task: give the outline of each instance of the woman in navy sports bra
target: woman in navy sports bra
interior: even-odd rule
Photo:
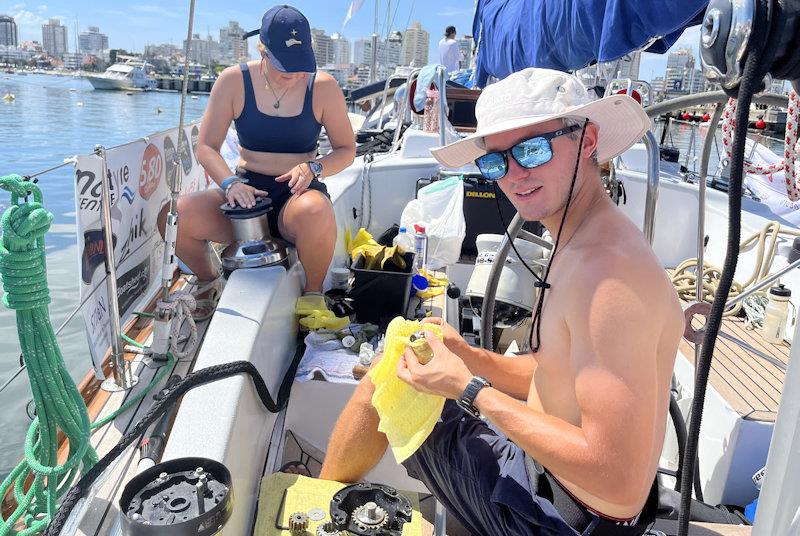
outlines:
[[[257,197],[268,196],[274,209],[268,214],[271,234],[295,244],[306,274],[305,292],[319,292],[332,258],[336,240],[336,226],[333,208],[322,179],[340,172],[352,163],[355,153],[355,141],[342,92],[334,78],[323,72],[317,72],[308,20],[296,8],[281,5],[273,7],[263,17],[259,35],[260,60],[229,67],[222,72],[214,85],[200,129],[196,156],[207,173],[221,187],[182,196],[178,202],[179,222],[176,254],[197,275],[200,285],[216,290],[218,276],[208,254],[207,242],[230,243],[233,239],[231,224],[218,207],[226,201],[246,207],[253,206]],[[240,145],[240,158],[236,174],[232,174],[219,152],[231,122],[235,123]],[[331,142],[332,152],[317,158],[317,139],[323,125]],[[166,217],[166,206],[157,221],[163,234]]]

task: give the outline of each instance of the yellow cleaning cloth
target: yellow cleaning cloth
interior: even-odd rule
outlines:
[[[330,503],[333,495],[346,485],[341,483],[327,480],[315,479],[294,474],[277,473],[264,477],[261,482],[258,512],[254,536],[289,536],[291,531],[278,527],[288,527],[289,516],[296,512],[306,512],[315,508],[321,508],[326,514],[325,519],[319,522],[310,520],[307,534],[316,534],[316,526],[330,520]],[[417,494],[412,492],[400,492],[410,500],[413,512],[411,522],[403,525],[402,536],[422,536],[422,517],[419,510],[419,502]]]
[[[397,462],[401,463],[417,450],[432,431],[442,411],[445,400],[443,397],[418,392],[398,378],[396,373],[399,360],[404,352],[410,336],[424,327],[421,323],[397,317],[389,323],[387,330],[383,357],[368,373],[375,387],[372,402],[380,417],[379,430],[386,435]],[[440,327],[434,324],[425,324],[424,329],[434,332],[437,336],[442,337]]]

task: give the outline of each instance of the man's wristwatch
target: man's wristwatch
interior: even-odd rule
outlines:
[[[321,164],[317,161],[312,160],[307,162],[308,166],[312,172],[314,179],[318,179],[321,175],[323,169]]]
[[[474,404],[475,399],[482,388],[490,387],[491,383],[479,376],[475,376],[470,381],[463,392],[460,398],[456,402],[463,410],[477,418],[480,418],[480,413]]]

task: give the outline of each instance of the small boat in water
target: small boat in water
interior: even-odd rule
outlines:
[[[100,74],[84,75],[96,90],[124,90],[128,91],[135,90],[147,91],[156,89],[157,85],[156,80],[148,76],[145,70],[147,63],[140,60],[134,59],[128,59],[123,62],[116,63],[109,67],[104,73]]]

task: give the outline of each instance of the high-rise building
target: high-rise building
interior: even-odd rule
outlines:
[[[355,41],[353,47],[353,65],[368,65],[371,61],[371,53],[368,57],[367,53],[368,49],[371,52],[371,40],[366,38],[362,38]]]
[[[333,46],[331,36],[326,35],[324,30],[321,29],[311,28],[312,45],[317,65],[320,66],[333,63]]]
[[[218,62],[221,60],[220,51],[220,43],[214,40],[209,34],[205,40],[201,39],[199,34],[194,34],[191,44],[189,55],[190,61],[201,65],[208,66],[213,62]],[[184,51],[186,48],[186,39],[183,43]]]
[[[48,23],[42,25],[42,34],[43,38],[42,42],[44,51],[49,55],[56,58],[61,58],[64,54],[68,52],[68,34],[67,27],[62,25],[60,20],[56,18],[51,18]]]
[[[0,15],[0,46],[11,46],[15,47],[18,46],[18,32],[15,20],[11,16],[5,15]]]
[[[411,65],[420,67],[426,65],[428,61],[428,53],[430,37],[428,32],[422,28],[421,23],[417,21],[413,23],[411,27],[407,28],[403,36],[403,40],[401,58],[401,65]]]
[[[228,64],[235,64],[245,62],[249,59],[249,55],[247,47],[247,42],[242,38],[246,32],[237,21],[229,21],[228,26],[220,29],[220,54],[222,62]]]
[[[457,39],[458,46],[461,53],[460,68],[463,69],[469,68],[471,62],[472,56],[473,39],[471,35],[464,35],[461,39]]]
[[[99,27],[93,26],[89,26],[87,32],[81,32],[78,37],[79,45],[79,50],[81,53],[98,54],[109,48],[108,36],[99,32]]]
[[[669,54],[667,60],[667,65],[665,79],[665,90],[668,95],[685,94],[690,92],[693,75],[695,71],[695,57],[692,48],[682,48],[674,52]]]
[[[403,34],[399,31],[395,31],[390,33],[385,42],[385,63],[388,68],[392,69],[401,64],[403,40]]]
[[[351,63],[351,50],[349,41],[345,37],[338,33],[334,33],[331,37],[332,55],[332,63],[336,65],[345,65]]]
[[[616,66],[616,73],[614,73],[614,78],[629,78],[635,80],[639,80],[639,75],[641,56],[641,51],[636,51],[622,57],[618,62],[614,62]]]

